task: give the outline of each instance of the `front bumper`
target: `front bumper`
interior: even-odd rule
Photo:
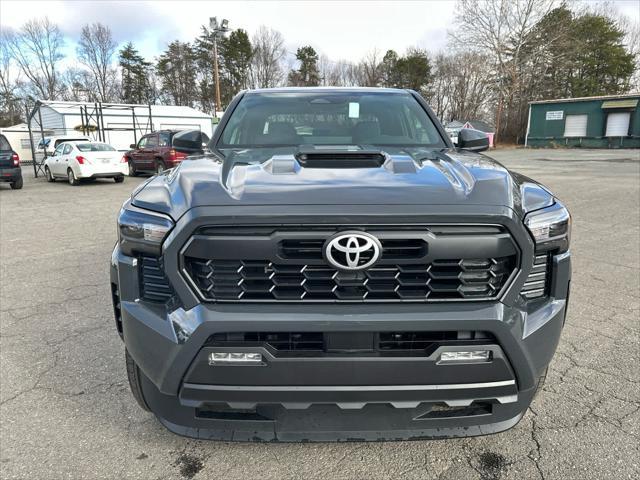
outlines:
[[[481,435],[506,430],[518,422],[533,398],[539,378],[554,354],[564,322],[570,276],[570,255],[554,256],[550,296],[533,309],[522,300],[449,304],[372,304],[355,305],[201,304],[172,311],[140,300],[137,259],[123,255],[116,246],[112,258],[111,278],[116,297],[116,322],[128,350],[142,372],[142,389],[149,407],[169,430],[192,437],[227,440],[296,441],[408,439]],[[267,366],[208,366],[206,361],[211,335],[220,332],[353,332],[442,331],[489,331],[494,338],[485,345],[472,348],[492,350],[492,361],[483,365],[438,365],[439,351],[427,357],[381,358],[355,354],[340,358],[282,359],[270,357],[268,351],[262,350]]]

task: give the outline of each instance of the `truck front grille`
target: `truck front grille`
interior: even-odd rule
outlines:
[[[266,261],[229,261],[207,260],[185,257],[186,270],[203,299],[210,301],[414,301],[436,301],[496,298],[515,266],[513,257],[473,259],[451,259],[435,260],[429,264],[405,264],[376,266],[364,271],[353,272],[339,271],[327,265],[293,264],[278,264]]]
[[[518,250],[509,232],[500,225],[423,225],[419,224],[385,225],[353,225],[347,227],[338,225],[227,225],[199,227],[183,248],[180,258],[182,273],[202,301],[211,302],[424,302],[491,300],[497,298],[515,273],[519,260]],[[361,271],[339,270],[325,259],[325,246],[332,237],[344,231],[358,231],[370,234],[380,242],[381,256],[373,266]]]

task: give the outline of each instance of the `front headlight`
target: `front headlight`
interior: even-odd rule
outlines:
[[[174,225],[173,221],[167,216],[162,214],[141,209],[134,206],[127,202],[121,210],[118,219],[118,230],[120,247],[123,253],[127,255],[133,255],[135,252],[140,253],[146,253],[154,255],[160,255],[162,243],[165,238]]]
[[[554,204],[548,207],[530,212],[526,216],[524,222],[534,239],[536,244],[536,252],[556,250],[560,253],[567,251],[570,243],[571,225],[571,217],[567,209],[556,199]]]

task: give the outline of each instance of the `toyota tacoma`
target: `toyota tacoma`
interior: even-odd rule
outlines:
[[[425,101],[414,91],[370,88],[283,88],[242,92],[231,102],[205,152],[145,181],[125,202],[118,216],[119,239],[111,257],[111,282],[116,329],[124,341],[126,366],[133,397],[171,431],[196,438],[251,441],[393,440],[470,436],[500,432],[518,423],[541,385],[564,325],[570,285],[570,214],[547,188],[478,153],[489,146],[484,133],[462,129],[455,147]]]

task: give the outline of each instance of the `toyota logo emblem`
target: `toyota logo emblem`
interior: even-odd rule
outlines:
[[[363,270],[375,264],[381,254],[382,249],[379,240],[375,237],[369,234],[362,232],[341,232],[327,240],[324,249],[324,254],[327,261],[333,266],[338,269],[352,271]]]

